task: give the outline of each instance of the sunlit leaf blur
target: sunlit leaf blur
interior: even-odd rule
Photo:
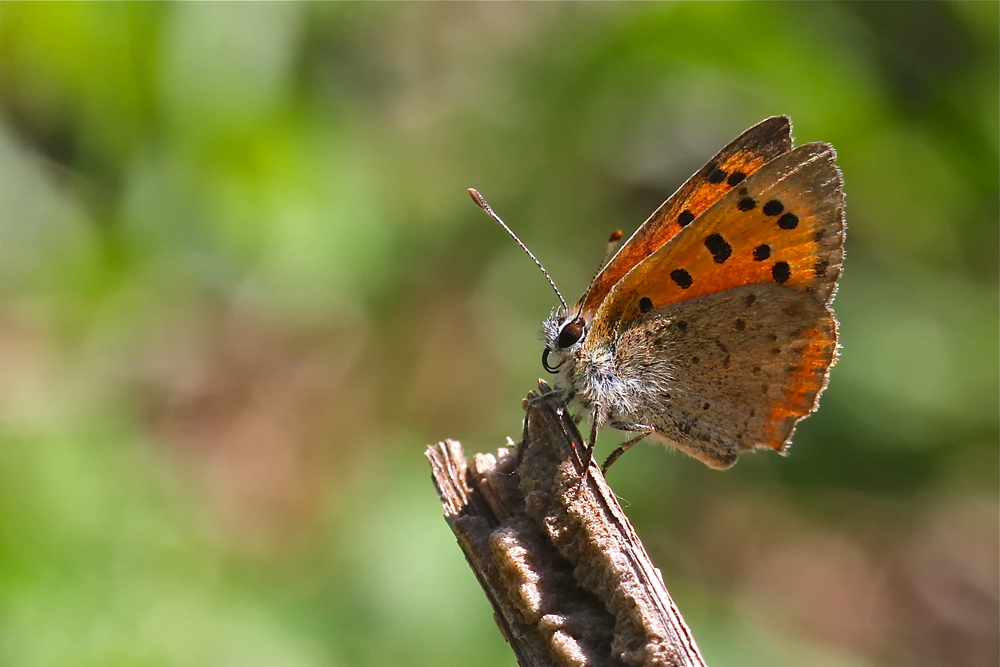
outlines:
[[[724,474],[653,444],[636,447],[609,474],[711,666],[990,666],[998,663],[998,133],[998,3],[436,4],[3,4],[0,19],[0,664],[13,666],[220,665],[281,667],[511,665],[515,662],[442,516],[422,453],[426,443],[457,437],[469,451],[491,451],[521,432],[521,400],[542,373],[538,331],[555,298],[527,257],[470,201],[465,189],[476,186],[539,257],[571,300],[583,292],[615,228],[629,232],[725,142],[767,115],[790,114],[797,142],[829,141],[837,148],[847,190],[848,251],[838,299],[842,354],[819,412],[800,426],[789,458],[758,452]],[[621,437],[609,430],[598,443],[605,455]]]

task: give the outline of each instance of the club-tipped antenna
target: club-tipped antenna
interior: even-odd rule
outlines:
[[[564,309],[568,311],[569,309],[567,304],[550,275],[541,263],[517,236],[502,220],[492,209],[482,196],[477,190],[470,188],[469,193],[476,204],[495,220],[515,241],[534,262],[539,268],[555,292]]]
[[[601,264],[599,267],[595,276],[600,273],[612,258],[616,251],[623,236],[623,232],[620,230],[615,230],[610,236],[606,248],[606,252]]]
[[[623,236],[622,230],[615,230],[609,237],[606,248],[606,253],[601,263],[595,272],[587,291],[581,299],[581,302],[585,302],[601,273],[614,256],[616,251]]]

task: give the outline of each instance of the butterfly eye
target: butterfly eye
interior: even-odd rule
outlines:
[[[559,349],[565,349],[570,347],[577,343],[584,335],[584,324],[582,320],[578,318],[563,326],[559,333],[557,341],[557,345]]]

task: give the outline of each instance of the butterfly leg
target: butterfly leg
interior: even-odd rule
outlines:
[[[567,406],[575,396],[574,392],[551,388],[545,383],[545,389],[540,393],[528,400],[530,405],[535,405],[550,401],[554,401],[561,402]]]
[[[620,458],[622,454],[656,430],[654,426],[624,422],[613,422],[609,423],[615,429],[624,431],[639,432],[639,434],[621,445],[607,458],[601,468],[603,473],[606,473],[610,466]]]
[[[527,399],[526,406],[534,406],[546,403],[555,403],[555,411],[564,421],[570,417],[566,412],[568,403],[572,398],[572,392],[565,393],[559,390],[551,388],[545,381],[539,380],[538,394]],[[522,431],[522,438],[517,450],[517,460],[516,465],[520,467],[524,454],[524,443],[528,442],[527,436],[528,422],[525,418]],[[562,428],[567,437],[571,439],[571,434],[564,422]]]
[[[601,410],[601,404],[595,403],[592,423],[591,427],[591,431],[586,450],[586,457],[583,463],[584,477],[589,473],[589,469],[592,461],[596,443],[598,428],[598,420]]]

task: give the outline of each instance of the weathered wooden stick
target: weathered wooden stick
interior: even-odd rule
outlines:
[[[705,667],[704,662],[690,632],[633,529],[595,463],[583,474],[584,445],[576,425],[543,382],[539,394],[528,394],[522,443],[500,449],[496,455],[476,454],[470,467],[458,442],[449,440],[427,448],[427,454],[446,518],[495,611],[497,621],[522,667],[580,666]]]

